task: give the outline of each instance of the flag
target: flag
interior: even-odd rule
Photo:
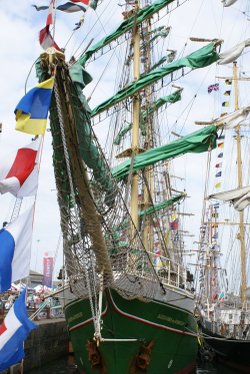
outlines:
[[[217,183],[215,186],[215,188],[220,188],[221,187],[221,183]]]
[[[85,12],[86,10],[87,9],[83,6],[78,4],[75,4],[68,2],[64,4],[58,6],[57,9],[58,10],[70,13],[81,11]]]
[[[83,25],[84,21],[84,17],[83,16],[81,17],[80,18],[79,22],[75,23],[75,27],[76,26],[73,30],[73,31],[77,30]]]
[[[225,82],[226,85],[232,85],[232,80],[230,79],[226,79]]]
[[[76,3],[82,3],[86,5],[90,4],[89,3],[89,0],[71,0],[71,2]]]
[[[209,85],[208,88],[208,93],[211,93],[213,91],[218,91],[219,89],[219,83],[217,83],[215,84]]]
[[[222,173],[220,170],[218,173],[217,172],[215,176],[217,177],[221,177]]]
[[[220,142],[222,143],[218,143],[217,146],[219,148],[224,148],[224,142]]]
[[[46,22],[46,26],[41,30],[40,31],[39,36],[39,40],[40,44],[44,50],[46,50],[51,47],[52,47],[60,51],[60,49],[54,40],[51,34],[50,33],[50,26],[53,25],[54,21],[53,19],[55,6],[55,0],[51,0],[48,12],[48,14]]]
[[[220,163],[218,163],[214,166],[217,168],[221,168],[222,166],[222,162]]]
[[[46,50],[51,47],[55,48],[56,50],[60,51],[60,49],[59,47],[54,40],[51,34],[50,33],[49,29],[49,25],[46,26],[40,31],[39,36],[39,40],[40,44],[44,50]]]
[[[24,342],[31,330],[37,328],[37,325],[30,320],[27,313],[25,300],[26,296],[26,289],[24,289],[9,311],[4,320],[0,326],[0,371],[4,370],[15,364],[23,359],[25,355],[23,346]]]
[[[178,230],[178,219],[177,217],[174,221],[170,222],[170,229],[173,230]]]
[[[82,6],[83,5],[74,4],[71,2],[67,2],[67,3],[57,6],[57,8],[55,9],[66,12],[71,13],[79,11],[86,11],[86,7]],[[49,9],[49,6],[43,6],[31,5],[38,11]],[[49,25],[52,20],[52,15],[49,19]],[[48,26],[47,24],[46,26]]]
[[[230,102],[226,101],[222,103],[223,108],[224,107],[228,107],[229,105],[229,103]]]
[[[22,214],[15,220],[0,230],[0,254],[1,252],[0,261],[0,293],[4,292],[10,288],[12,282],[28,277],[29,273],[31,251],[32,227],[33,211],[33,206]]]
[[[55,0],[51,0],[49,7],[48,16],[47,15],[46,26],[48,26],[53,25],[54,21],[54,16]]]
[[[37,138],[36,140],[29,144],[25,147],[20,148],[16,151],[6,157],[5,159],[1,158],[0,163],[0,193],[3,194],[9,192],[17,197],[22,197],[35,195],[37,190],[38,184],[38,162],[40,142],[40,138]]]
[[[214,239],[218,239],[218,232],[217,232],[211,237]]]
[[[222,152],[218,154],[218,158],[222,158],[223,157],[223,153]]]
[[[231,90],[228,90],[224,92],[225,97],[226,96],[230,96],[231,94]]]
[[[16,130],[30,134],[41,135],[45,133],[47,118],[50,105],[51,98],[53,87],[54,81],[54,77],[51,78],[39,84],[28,92],[20,101],[17,105],[15,109],[16,119]]]
[[[49,8],[49,6],[38,6],[34,4],[31,5],[38,11],[45,10]]]

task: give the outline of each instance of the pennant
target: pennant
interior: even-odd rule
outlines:
[[[215,186],[215,188],[220,188],[221,187],[221,183],[217,183]]]
[[[231,90],[228,90],[224,92],[224,96],[230,96],[231,94]]]
[[[15,109],[16,119],[16,130],[26,133],[36,135],[43,135],[45,132],[48,114],[54,82],[54,77],[51,78],[39,84],[28,92],[20,101],[17,105]]]
[[[230,79],[226,79],[225,82],[226,85],[232,85],[232,80]]]
[[[219,153],[217,157],[220,158],[224,157],[223,156],[223,153],[221,153],[223,152]]]
[[[38,6],[34,4],[31,5],[38,11],[45,10],[49,8],[49,6]]]
[[[78,30],[83,24],[84,22],[84,17],[83,16],[81,17],[80,18],[79,22],[75,23],[75,27],[76,26],[73,30],[74,31]]]
[[[219,215],[216,211],[215,213],[212,213],[212,218],[216,218],[217,219]]]
[[[31,321],[28,317],[26,306],[26,289],[24,289],[9,311],[4,320],[0,326],[0,371],[7,369],[11,366],[22,360],[25,356],[24,349],[24,342],[31,330],[37,328],[37,325]]]
[[[51,0],[49,7],[48,14],[46,22],[46,26],[48,26],[53,25],[54,21],[55,4],[55,0]]]
[[[222,162],[220,163],[218,163],[214,166],[217,168],[221,168],[222,166]]]
[[[211,93],[213,91],[218,91],[219,89],[219,83],[217,83],[215,84],[209,85],[208,88],[208,93]]]
[[[86,8],[84,6],[76,4],[73,4],[69,2],[66,3],[61,5],[60,4],[57,8],[58,10],[63,11],[68,13],[72,13],[80,11],[86,12]]]
[[[229,106],[229,102],[227,101],[225,102],[223,102],[222,105],[224,107],[228,107]]]
[[[33,206],[22,214],[15,220],[0,230],[0,251],[1,255],[0,260],[0,294],[11,288],[11,283],[24,278],[28,276],[29,274],[31,251],[32,228],[33,212]]]
[[[36,140],[29,144],[25,147],[20,148],[15,152],[4,159],[2,158],[0,162],[0,193],[3,194],[8,192],[19,198],[22,197],[35,195],[37,190],[38,184],[38,163],[40,142],[42,141],[38,137]]]
[[[178,230],[178,218],[174,220],[175,221],[170,222],[170,229],[173,230]]]
[[[220,142],[222,143],[218,143],[217,146],[219,148],[224,148],[224,142]]]
[[[218,201],[217,203],[213,204],[214,209],[218,209],[220,205]]]
[[[221,177],[222,173],[221,171],[217,173],[216,173],[215,177]]]

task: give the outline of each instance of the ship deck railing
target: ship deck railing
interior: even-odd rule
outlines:
[[[124,251],[124,252],[118,254],[112,258],[113,269],[116,273],[116,276],[120,272],[132,275],[137,276],[146,280],[151,280],[156,278],[156,275],[163,285],[192,292],[193,292],[192,285],[192,280],[191,282],[188,276],[188,273],[184,266],[164,256],[150,252],[145,253],[145,252],[138,250],[136,252],[132,253]],[[151,258],[149,263],[148,258]],[[153,264],[154,269],[151,268]]]
[[[248,340],[250,340],[250,325],[241,322],[237,324],[238,323],[225,323],[221,321],[210,321],[204,320],[203,323],[204,327],[215,335],[219,335],[227,339]]]

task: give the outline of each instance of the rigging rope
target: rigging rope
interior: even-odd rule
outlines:
[[[76,203],[74,190],[73,179],[71,174],[71,170],[70,166],[68,149],[67,148],[66,139],[63,122],[63,117],[61,108],[61,104],[60,97],[56,80],[55,79],[54,89],[57,107],[59,121],[62,139],[65,158],[68,176],[69,183],[70,185],[71,197],[73,201],[74,205],[75,214],[78,231],[79,240],[82,242],[81,229],[80,221],[76,207]],[[83,268],[87,285],[87,288],[93,321],[95,328],[96,332],[98,327],[97,324],[97,313],[95,313],[95,309],[97,312],[98,301],[96,295],[94,296],[95,302],[96,307],[94,309],[94,305],[92,297],[89,274],[86,267]]]

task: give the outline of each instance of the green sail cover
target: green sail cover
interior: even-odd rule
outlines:
[[[184,194],[180,194],[170,199],[164,201],[139,212],[139,217],[143,217],[142,216],[147,214],[148,215],[165,208],[170,206],[179,201],[185,196]]]
[[[146,117],[158,109],[163,105],[167,103],[174,103],[180,100],[181,100],[181,91],[183,90],[179,90],[167,96],[164,96],[160,98],[150,105],[150,106],[147,111],[143,111],[141,112],[140,123],[140,128],[143,136],[147,135],[146,134],[146,130],[145,125]],[[114,144],[116,145],[120,145],[120,143],[125,134],[129,132],[132,128],[132,124],[129,124],[129,125],[122,129],[120,131],[114,140]]]
[[[113,96],[97,106],[92,110],[91,116],[94,116],[130,96],[167,75],[179,69],[184,67],[188,67],[194,69],[205,67],[215,62],[220,58],[216,51],[215,43],[211,43],[207,45],[187,56],[155,70],[133,82],[119,91]]]
[[[160,161],[172,158],[187,153],[201,153],[207,151],[209,147],[212,149],[216,147],[216,140],[217,136],[216,127],[212,125],[190,134],[184,137],[173,142],[147,151],[143,153],[139,154],[134,157],[133,164],[133,172],[137,171],[147,166],[152,165]],[[129,174],[131,160],[129,159],[112,169],[113,176],[118,180],[120,180]]]
[[[78,61],[83,66],[85,66],[86,61],[96,52],[122,35],[133,28],[135,25],[139,24],[166,6],[175,0],[156,0],[154,3],[137,12],[137,16],[133,15],[121,23],[119,27],[113,32],[99,41],[99,42],[90,48],[83,54],[80,57]]]
[[[183,90],[179,90],[169,95],[161,97],[149,106],[148,110],[142,112],[141,115],[143,121],[145,121],[147,116],[149,115],[158,109],[162,106],[167,103],[174,103],[181,100],[181,91]]]

